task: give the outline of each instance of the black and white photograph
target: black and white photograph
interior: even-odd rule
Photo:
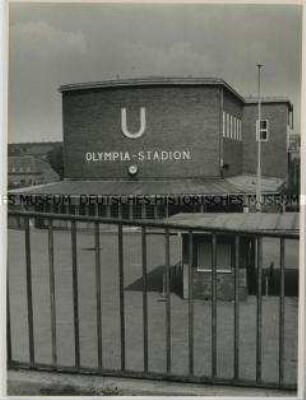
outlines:
[[[303,7],[301,2],[273,3],[192,3],[16,2],[7,2],[8,14],[7,180],[6,341],[7,396],[17,398],[25,396],[179,396],[296,398],[300,394],[302,324],[300,319],[303,300],[300,250],[302,94],[302,35]]]

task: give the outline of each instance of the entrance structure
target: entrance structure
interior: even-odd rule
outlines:
[[[64,85],[59,88],[63,101],[63,124],[65,181],[15,191],[15,195],[28,195],[32,198],[54,195],[69,197],[69,203],[36,205],[36,210],[60,213],[130,219],[149,218],[163,218],[178,212],[233,211],[243,211],[242,195],[254,195],[256,184],[256,139],[255,130],[257,114],[257,98],[245,99],[223,80],[215,78],[147,78]],[[262,194],[279,194],[287,184],[287,152],[289,127],[292,122],[292,105],[287,98],[262,98],[262,118],[266,121],[267,131],[262,147]]]
[[[283,214],[269,213],[260,214],[256,213],[239,213],[179,214],[169,218],[167,222],[180,226],[189,226],[193,228],[203,227],[203,231],[193,233],[191,240],[189,232],[182,232],[182,264],[183,298],[188,299],[190,295],[189,291],[192,286],[192,297],[199,299],[211,299],[212,291],[212,280],[213,266],[215,270],[215,280],[217,284],[217,298],[221,300],[233,301],[236,293],[240,300],[245,300],[248,294],[256,292],[258,276],[257,258],[258,250],[256,246],[256,234],[262,234],[267,233],[272,236],[284,233],[292,236],[299,231],[299,213],[281,213]],[[208,230],[221,231],[228,228],[230,232],[219,235],[216,243]],[[235,268],[236,264],[238,267],[237,282],[235,282]],[[275,265],[276,270],[280,272],[280,265]],[[190,274],[190,264],[193,266]],[[268,265],[263,266],[267,271]],[[239,233],[239,241],[236,240]]]

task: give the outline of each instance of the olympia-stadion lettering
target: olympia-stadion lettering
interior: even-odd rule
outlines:
[[[161,150],[163,151],[155,150],[148,150],[146,151],[141,151],[133,153],[126,151],[95,152],[87,152],[84,157],[87,162],[96,162],[119,161],[134,161],[132,160],[141,161],[155,161],[159,162],[168,161],[174,161],[191,160],[191,152],[188,150],[179,150],[171,151]]]

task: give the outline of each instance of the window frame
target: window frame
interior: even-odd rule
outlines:
[[[258,119],[256,121],[256,141],[267,142],[269,141],[269,137],[270,127],[269,119],[262,119],[261,118],[260,123]],[[263,122],[267,123],[265,128],[261,128],[260,124]],[[263,140],[262,135],[263,133],[267,135],[266,136]]]
[[[229,247],[229,254],[230,264],[226,267],[222,266],[222,267],[217,265],[216,269],[217,273],[232,273],[234,268],[233,259],[234,246],[234,242],[232,238],[223,238],[225,237],[221,238],[217,242],[217,253],[218,251],[218,246],[227,244]],[[204,267],[201,266],[199,262],[199,249],[201,245],[205,244],[210,245],[212,252],[212,242],[208,240],[200,240],[196,242],[195,251],[195,267],[197,272],[212,272],[212,268]]]

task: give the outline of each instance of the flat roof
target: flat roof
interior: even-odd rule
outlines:
[[[238,176],[224,179],[219,178],[172,180],[141,180],[137,181],[119,180],[69,180],[51,183],[38,186],[26,187],[9,191],[13,194],[27,194],[36,196],[47,195],[66,195],[75,196],[86,195],[109,196],[184,196],[196,195],[219,196],[247,194],[254,194],[256,190],[256,178],[252,176]],[[283,180],[276,178],[266,178],[262,177],[262,194],[273,194],[280,193],[284,184]]]
[[[80,83],[65,84],[60,86],[58,90],[62,93],[63,92],[78,90],[82,90],[106,88],[137,87],[164,86],[192,86],[215,85],[220,85],[226,88],[243,102],[244,102],[244,98],[231,86],[227,82],[220,78],[212,77],[145,77],[141,78],[117,79],[110,80],[96,81]]]
[[[286,103],[289,105],[289,109],[292,110],[293,108],[293,106],[289,98],[285,97],[277,96],[266,96],[262,98],[261,99],[261,103],[267,104],[272,103],[270,104],[281,103]],[[248,104],[258,104],[258,97],[254,96],[250,97],[245,97],[245,103]]]
[[[110,79],[111,80],[96,81],[66,84],[60,85],[58,91],[62,93],[79,90],[120,88],[131,87],[141,87],[164,86],[194,86],[215,85],[219,85],[225,87],[230,92],[237,97],[244,103],[249,104],[254,104],[258,102],[258,98],[254,97],[243,97],[229,84],[221,78],[215,77],[144,77],[142,78]],[[261,100],[262,103],[288,103],[291,110],[293,107],[291,100],[285,97],[263,97]]]
[[[254,233],[271,232],[271,233],[284,232],[295,234],[299,233],[299,212],[288,212],[286,213],[191,213],[180,213],[166,219],[167,222],[177,225],[194,227],[206,229],[211,229],[231,231],[238,231]]]

